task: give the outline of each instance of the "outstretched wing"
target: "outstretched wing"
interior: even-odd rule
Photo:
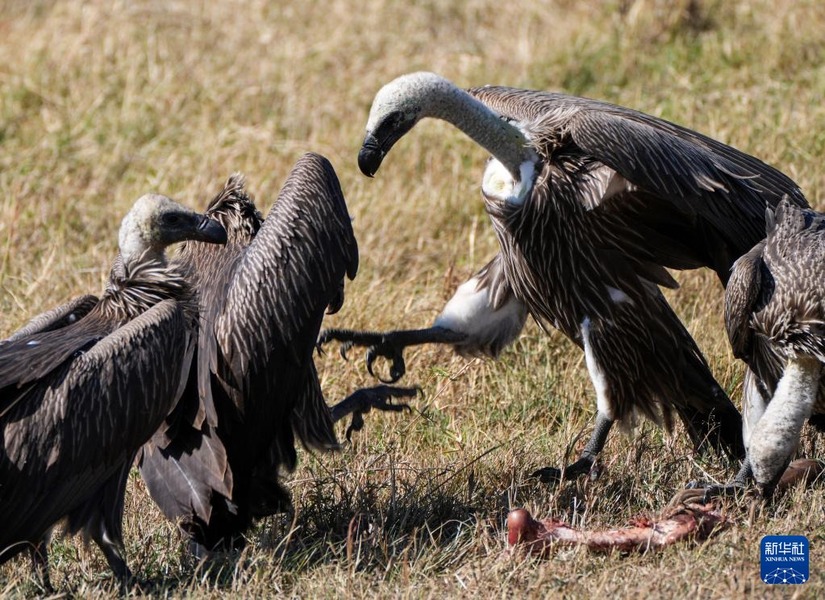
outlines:
[[[341,306],[344,275],[354,278],[358,263],[358,253],[349,215],[337,177],[330,163],[318,154],[306,154],[295,165],[261,229],[236,264],[224,303],[215,319],[215,365],[218,353],[225,367],[217,374],[231,385],[233,400],[251,423],[261,417],[260,427],[270,427],[272,422],[288,422],[295,403],[314,396],[302,392],[325,308]],[[312,413],[311,407],[305,407],[304,414]]]
[[[703,135],[658,118],[604,102],[552,93],[517,90],[501,87],[486,87],[470,90],[471,94],[504,117],[520,122],[537,147],[553,147],[554,155],[544,159],[584,163],[582,201],[587,208],[603,210],[619,221],[615,226],[643,228],[650,241],[641,243],[662,264],[679,268],[706,265],[714,268],[724,283],[731,263],[765,236],[765,207],[774,207],[785,194],[798,206],[808,206],[799,187],[784,174],[755,158]]]
[[[16,516],[0,536],[0,548],[5,540],[36,539],[57,520],[80,505],[125,463],[131,461],[139,448],[154,432],[172,408],[181,391],[181,381],[186,379],[191,353],[191,336],[181,307],[171,299],[162,302],[57,368],[24,392],[24,396],[0,419],[0,499],[0,511]]]

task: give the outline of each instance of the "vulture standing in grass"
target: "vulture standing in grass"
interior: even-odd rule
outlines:
[[[211,398],[217,412],[217,429],[178,426],[173,414],[168,428],[145,446],[139,466],[152,496],[169,519],[180,522],[195,555],[203,557],[216,548],[240,547],[253,519],[283,511],[291,505],[289,495],[279,482],[280,472],[296,467],[295,435],[306,447],[322,450],[338,447],[332,422],[352,412],[357,430],[361,412],[372,407],[396,411],[404,406],[385,403],[389,397],[415,395],[415,390],[384,386],[358,391],[331,409],[324,400],[312,356],[325,310],[334,313],[343,305],[344,277],[354,278],[358,264],[358,251],[347,209],[335,171],[325,157],[308,153],[297,162],[265,222],[245,190],[242,176],[232,176],[205,213],[222,224],[228,232],[228,244],[218,250],[200,243],[186,243],[179,258],[193,274],[199,296],[200,324],[197,384],[189,387],[181,406],[189,393]]]
[[[35,318],[0,346],[0,563],[28,549],[47,586],[46,544],[51,528],[65,517],[68,533],[81,532],[98,543],[115,575],[123,582],[130,577],[123,555],[122,517],[127,476],[137,452],[161,425],[180,395],[194,348],[196,309],[186,271],[178,264],[166,262],[165,246],[188,239],[221,244],[227,240],[223,226],[158,194],[140,198],[122,222],[119,238],[120,254],[111,273],[108,285],[100,299],[87,295]]]
[[[765,235],[765,205],[775,206],[784,193],[797,205],[807,205],[799,189],[788,177],[752,157],[695,132],[642,113],[603,102],[560,94],[491,86],[464,91],[433,73],[416,73],[400,77],[382,88],[374,100],[358,162],[363,174],[372,177],[393,145],[423,117],[440,118],[458,127],[492,154],[482,177],[482,195],[500,244],[500,254],[454,296],[431,329],[382,333],[328,330],[321,339],[370,346],[369,360],[380,354],[394,360],[393,378],[403,372],[402,349],[412,343],[439,342],[493,354],[516,337],[528,311],[544,330],[555,326],[584,351],[587,368],[597,395],[596,429],[577,461],[563,470],[549,467],[536,472],[545,481],[576,477],[587,472],[602,449],[614,421],[629,421],[638,412],[670,428],[674,411],[680,417],[697,450],[708,446],[744,458],[740,415],[712,375],[698,347],[665,300],[658,287],[678,287],[664,267],[682,269],[710,266],[726,284],[732,262]]]
[[[798,445],[803,421],[813,416],[812,422],[821,424],[825,415],[825,384],[822,378],[822,366],[825,361],[825,215],[783,201],[769,220],[767,237],[735,262],[726,292],[726,328],[735,355],[748,364],[745,381],[746,393],[744,406],[745,442],[753,475],[763,496],[770,497]],[[732,486],[737,487],[747,483],[741,472]]]

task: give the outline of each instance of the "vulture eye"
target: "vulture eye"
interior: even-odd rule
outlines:
[[[164,225],[176,225],[179,223],[180,219],[179,215],[172,213],[167,213],[162,216],[162,221]]]

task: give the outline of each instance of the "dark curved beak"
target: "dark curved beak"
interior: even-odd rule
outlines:
[[[203,216],[193,236],[195,240],[208,243],[223,244],[227,243],[227,233],[224,227],[218,222],[207,217]]]
[[[377,138],[371,134],[367,134],[358,155],[358,166],[362,173],[368,177],[373,177],[378,170],[383,160],[385,154]]]

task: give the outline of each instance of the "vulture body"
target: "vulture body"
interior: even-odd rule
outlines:
[[[758,486],[763,495],[770,496],[798,446],[802,426],[806,418],[821,423],[825,414],[825,382],[822,378],[822,366],[825,361],[825,215],[783,201],[769,220],[768,236],[735,262],[726,293],[726,328],[735,355],[748,365],[745,384],[744,431],[749,463]]]
[[[280,483],[280,472],[296,466],[296,436],[308,448],[324,450],[338,447],[332,423],[343,415],[374,407],[395,410],[401,405],[382,405],[382,401],[394,395],[412,395],[414,391],[388,388],[361,390],[331,410],[324,400],[312,357],[325,310],[336,312],[343,302],[344,277],[354,278],[358,264],[358,251],[345,201],[335,171],[325,157],[307,153],[295,165],[265,221],[245,191],[242,177],[233,175],[205,212],[226,227],[229,242],[219,250],[200,243],[187,243],[179,259],[193,274],[199,297],[200,325],[197,384],[188,386],[185,394],[211,398],[217,414],[217,428],[177,427],[174,414],[166,431],[146,445],[139,466],[152,496],[169,520],[178,521],[190,539],[192,552],[203,557],[214,549],[240,546],[253,519],[281,512],[290,506],[290,496]]]
[[[35,318],[0,345],[0,514],[4,515],[0,535],[0,563],[29,548],[48,585],[45,548],[50,529],[65,517],[68,533],[81,532],[98,544],[116,576],[125,581],[130,575],[123,556],[122,525],[123,501],[128,472],[139,449],[163,422],[181,392],[180,382],[189,368],[196,331],[196,315],[186,271],[165,261],[164,247],[187,238],[222,244],[227,238],[222,226],[162,196],[149,194],[139,199],[122,223],[119,240],[120,252],[102,297],[84,296]]]
[[[670,428],[673,412],[682,420],[697,450],[709,446],[738,458],[744,457],[740,415],[712,375],[698,347],[662,296],[658,286],[678,287],[665,268],[684,269],[710,266],[725,285],[733,261],[764,236],[764,206],[775,206],[785,193],[795,205],[807,205],[795,182],[759,160],[695,132],[639,112],[603,102],[560,94],[491,86],[464,91],[433,73],[415,73],[395,79],[376,94],[358,161],[363,174],[373,176],[391,147],[423,117],[441,118],[462,130],[492,154],[484,172],[481,193],[500,244],[498,279],[475,276],[475,285],[456,294],[429,330],[382,333],[329,330],[321,339],[370,346],[369,360],[380,354],[394,359],[393,377],[403,371],[402,348],[409,343],[442,342],[498,351],[501,347],[482,344],[484,338],[512,342],[523,320],[491,318],[502,308],[517,316],[524,309],[545,329],[556,327],[583,350],[597,400],[597,425],[579,460],[562,471],[549,467],[536,472],[544,480],[575,477],[588,471],[603,446],[614,421],[626,421],[638,412]]]

